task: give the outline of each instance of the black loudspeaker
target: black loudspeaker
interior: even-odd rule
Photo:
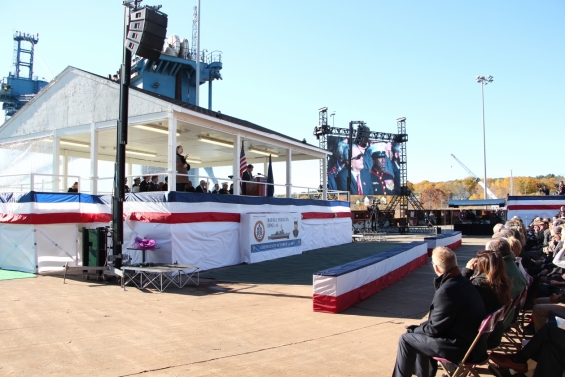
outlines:
[[[82,260],[83,266],[97,267],[101,267],[105,265],[107,254],[107,246],[106,242],[107,238],[106,233],[106,229],[102,227],[97,228],[83,228],[82,239]]]
[[[134,54],[156,62],[160,57],[166,35],[168,19],[167,15],[152,8],[144,7],[130,13],[130,21],[128,27],[128,31],[127,38],[125,42],[125,47],[129,49]]]
[[[359,125],[357,131],[355,142],[357,144],[364,148],[365,147],[367,146],[369,139],[370,135],[370,131],[369,127],[363,125]]]

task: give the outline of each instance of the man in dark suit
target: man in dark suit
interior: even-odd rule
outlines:
[[[140,185],[140,192],[149,192],[150,190],[150,176],[145,176],[144,175],[143,180]]]
[[[363,156],[363,152],[358,145],[354,144],[352,150],[352,158],[350,162],[351,168],[351,183],[349,189],[347,186],[348,171],[346,163],[345,167],[336,175],[336,181],[338,190],[343,191],[348,191],[353,195],[372,195],[373,191],[371,183],[371,178],[368,170],[364,168]]]
[[[253,177],[252,173],[254,168],[252,164],[250,164],[246,167],[248,168],[243,172],[242,177],[242,182],[241,187],[242,195],[246,195],[246,185],[245,181],[251,181]]]
[[[455,362],[461,361],[477,334],[479,325],[486,315],[484,304],[478,291],[467,278],[462,275],[458,267],[455,253],[447,247],[437,247],[433,250],[432,259],[432,265],[437,277],[434,281],[436,291],[431,305],[428,320],[418,326],[414,325],[407,327],[407,333],[400,336],[393,377],[410,377],[414,374],[420,377],[436,376],[437,364],[431,357],[440,357]],[[486,338],[475,347],[474,355],[486,355]]]
[[[207,185],[206,181],[202,180],[201,179],[199,186],[198,185],[195,189],[195,192],[202,193],[208,193],[207,186]]]
[[[159,176],[155,175],[151,177],[151,181],[149,183],[149,191],[160,191],[160,188],[158,184],[158,177]]]

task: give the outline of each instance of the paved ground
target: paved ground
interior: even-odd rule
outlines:
[[[60,375],[71,376],[89,375],[104,376],[284,376],[390,376],[394,363],[398,336],[403,333],[405,324],[418,323],[426,314],[433,294],[432,281],[434,276],[429,263],[387,289],[341,314],[313,313],[312,308],[312,288],[301,281],[290,284],[259,282],[250,279],[237,283],[203,279],[200,286],[174,289],[162,294],[138,290],[130,286],[124,293],[117,284],[103,284],[74,277],[63,286],[61,276],[40,276],[34,279],[0,281],[0,376]],[[486,239],[466,237],[457,252],[462,265],[485,243]],[[398,239],[394,242],[410,242],[421,238]],[[380,243],[373,247],[381,248],[386,244]]]

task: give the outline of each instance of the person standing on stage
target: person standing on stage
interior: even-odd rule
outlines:
[[[243,172],[242,177],[242,182],[241,186],[242,190],[242,195],[246,195],[246,185],[245,181],[251,181],[253,177],[253,171],[254,167],[252,164],[248,164],[250,165],[247,165],[247,169]]]
[[[186,160],[188,153],[184,156],[182,155],[184,151],[182,146],[177,146],[176,159],[176,169],[178,174],[176,177],[176,191],[185,191],[185,188],[189,180],[187,174],[190,169],[190,165]]]
[[[371,230],[373,231],[377,231],[377,226],[379,215],[379,210],[378,206],[377,201],[376,199],[373,199],[372,205],[368,208],[370,212]]]

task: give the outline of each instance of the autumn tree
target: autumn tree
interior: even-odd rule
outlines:
[[[446,193],[440,189],[433,187],[429,187],[422,192],[419,196],[422,203],[425,209],[434,209],[441,208],[447,204],[447,199],[448,197]]]

